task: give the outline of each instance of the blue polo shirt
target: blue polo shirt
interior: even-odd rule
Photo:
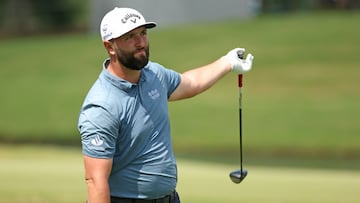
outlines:
[[[109,61],[105,60],[103,69],[99,77],[90,90],[84,101],[79,117],[78,128],[81,135],[83,154],[87,156],[98,158],[113,158],[113,165],[109,180],[110,190],[112,196],[127,198],[153,199],[162,197],[170,193],[175,189],[177,181],[177,169],[170,136],[170,125],[168,113],[168,98],[177,87],[181,79],[179,73],[165,68],[157,63],[150,62],[142,69],[139,82],[134,84],[115,76],[108,72],[106,68]]]

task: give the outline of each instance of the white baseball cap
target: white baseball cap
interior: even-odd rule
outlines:
[[[120,8],[116,7],[107,13],[103,18],[100,25],[100,29],[101,37],[103,41],[107,41],[112,39],[117,38],[127,33],[132,30],[137,28],[141,26],[145,26],[147,28],[152,28],[156,26],[156,22],[146,22],[146,21],[142,14],[135,10],[130,8]]]

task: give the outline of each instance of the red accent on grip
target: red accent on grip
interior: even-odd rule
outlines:
[[[238,76],[238,86],[240,89],[243,85],[242,81],[243,77],[242,73],[241,75],[240,73]]]

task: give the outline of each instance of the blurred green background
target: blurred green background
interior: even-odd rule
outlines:
[[[187,25],[149,30],[151,49],[151,59],[179,72],[213,61],[235,47],[244,47],[255,56],[253,70],[244,76],[243,99],[243,131],[244,165],[249,169],[249,177],[239,186],[233,185],[227,177],[228,172],[238,167],[239,146],[237,78],[235,74],[229,74],[207,92],[192,99],[170,103],[173,143],[179,160],[180,176],[179,188],[187,202],[234,202],[243,201],[264,202],[258,192],[273,198],[274,202],[327,202],[326,194],[334,194],[340,190],[339,196],[332,196],[333,202],[356,202],[355,187],[359,187],[360,149],[359,101],[360,29],[358,25],[360,14],[357,10],[337,10],[331,10],[273,13],[266,12],[248,21],[230,20],[222,22]],[[76,128],[79,109],[87,92],[100,73],[103,60],[107,57],[98,34],[89,34],[70,29],[64,34],[32,34],[25,36],[11,37],[4,35],[0,40],[0,162],[0,179],[0,202],[78,202],[85,198],[85,184],[83,178],[80,138]],[[316,186],[313,198],[298,196],[296,191],[305,189],[310,184]],[[73,25],[78,28],[81,18]],[[35,182],[39,183],[32,187],[27,184]],[[262,185],[270,184],[267,189]]]

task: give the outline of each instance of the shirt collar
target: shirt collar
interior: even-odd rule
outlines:
[[[133,87],[139,85],[128,81],[114,75],[110,73],[107,69],[108,64],[110,63],[110,59],[108,57],[103,63],[103,68],[102,72],[100,76],[104,78],[115,86],[122,90],[127,91],[131,89]],[[145,71],[143,71],[147,68],[148,64],[141,70],[141,73],[139,82],[140,83],[144,82],[146,79]]]

